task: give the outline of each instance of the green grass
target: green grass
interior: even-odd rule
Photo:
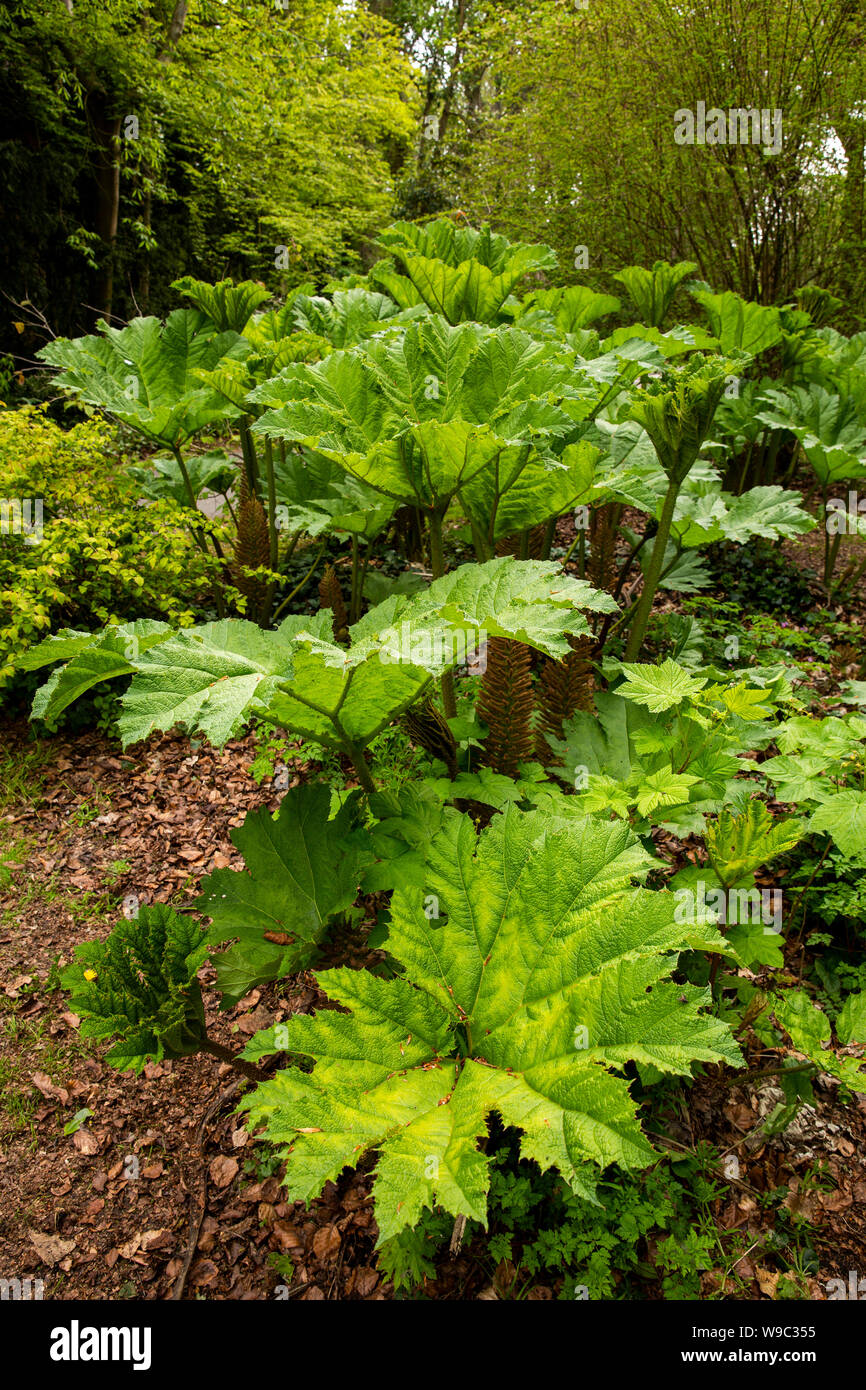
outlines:
[[[50,745],[44,742],[39,742],[31,746],[13,751],[0,748],[0,813],[22,804],[29,806],[35,805],[41,797],[44,785],[44,770],[51,760],[52,752]]]
[[[49,1017],[33,1021],[19,1017],[14,1001],[0,999],[0,1045],[0,1131],[9,1134],[28,1133],[31,1147],[35,1149],[38,1143],[34,1115],[42,1098],[33,1087],[31,1079],[35,1071],[43,1071],[57,1086],[68,1082],[70,1070],[80,1058],[92,1055],[91,1045],[74,1034],[59,1042],[48,1032]],[[45,985],[33,985],[26,993],[48,992],[46,986],[52,981],[50,976]],[[71,1117],[64,1112],[57,1115],[57,1124],[60,1128]]]

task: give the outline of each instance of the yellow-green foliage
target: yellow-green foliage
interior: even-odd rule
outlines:
[[[139,617],[164,618],[186,626],[196,621],[196,605],[209,588],[208,565],[189,530],[189,512],[170,499],[140,505],[138,488],[128,476],[116,433],[101,420],[92,419],[64,431],[38,407],[26,406],[16,410],[0,410],[0,499],[42,499],[43,521],[41,538],[0,533],[0,688],[10,680],[16,655],[61,626],[93,629],[107,623]]]

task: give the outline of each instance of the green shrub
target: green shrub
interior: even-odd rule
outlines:
[[[197,620],[210,586],[209,569],[189,530],[187,510],[170,498],[141,505],[137,486],[127,474],[115,431],[95,418],[64,431],[38,407],[27,406],[0,412],[0,691],[8,685],[17,656],[35,642],[62,627],[89,629],[133,617],[165,618],[185,627]],[[41,527],[38,523],[36,503],[41,501]],[[23,516],[23,535],[15,520]]]

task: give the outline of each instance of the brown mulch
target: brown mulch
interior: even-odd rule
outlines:
[[[204,1056],[147,1065],[141,1078],[118,1072],[100,1060],[101,1049],[78,1037],[79,1022],[60,992],[40,989],[78,941],[107,934],[130,893],[143,902],[190,902],[203,873],[242,863],[228,833],[259,805],[275,809],[282,794],[256,785],[248,774],[253,741],[240,740],[219,751],[178,738],[158,737],[129,757],[102,736],[55,737],[39,808],[23,807],[3,819],[31,841],[29,860],[0,895],[0,909],[14,909],[24,889],[40,885],[50,896],[34,895],[16,925],[0,931],[0,996],[14,1012],[15,1032],[28,1043],[25,1056],[7,1032],[1,1054],[20,1062],[11,1086],[37,1102],[31,1127],[3,1134],[0,1161],[0,1276],[43,1278],[46,1298],[170,1298],[183,1268],[192,1221],[201,1220],[183,1296],[227,1297],[382,1298],[381,1275],[371,1266],[375,1232],[367,1179],[359,1174],[329,1188],[310,1210],[282,1200],[278,1181],[232,1110],[239,1094],[235,1069]],[[254,992],[226,1014],[208,1009],[208,1030],[217,1040],[237,1051],[250,1035],[322,1000],[309,975]],[[102,911],[82,923],[50,889],[58,883],[82,896],[89,893]],[[361,939],[339,939],[328,954],[359,967],[369,958]],[[118,860],[129,864],[105,898],[105,875]],[[93,1115],[70,1136],[62,1128],[84,1107]],[[25,731],[7,733],[6,747],[24,746]],[[273,1253],[287,1261],[279,1273],[269,1262]]]

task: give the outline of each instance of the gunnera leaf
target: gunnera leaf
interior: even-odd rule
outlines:
[[[289,1065],[240,1103],[252,1127],[261,1126],[287,1162],[286,1183],[291,1199],[309,1200],[371,1149],[378,1151],[374,1191],[380,1244],[435,1206],[485,1223],[490,1162],[480,1147],[491,1111],[522,1132],[522,1156],[559,1171],[572,1190],[592,1201],[599,1172],[612,1163],[638,1169],[653,1160],[622,1070],[630,1060],[683,1076],[695,1061],[737,1063],[740,1053],[726,1025],[705,1011],[710,992],[669,980],[678,951],[694,945],[717,951],[723,942],[714,924],[677,925],[672,894],[633,886],[654,863],[625,825],[588,818],[565,821],[541,811],[521,812],[510,806],[479,836],[470,817],[451,813],[429,845],[424,886],[398,888],[393,899],[387,949],[405,973],[391,980],[348,969],[324,971],[318,984],[344,1010],[321,1009],[313,1016],[294,1016],[285,1027],[288,1052],[314,1061],[312,1071]]]

